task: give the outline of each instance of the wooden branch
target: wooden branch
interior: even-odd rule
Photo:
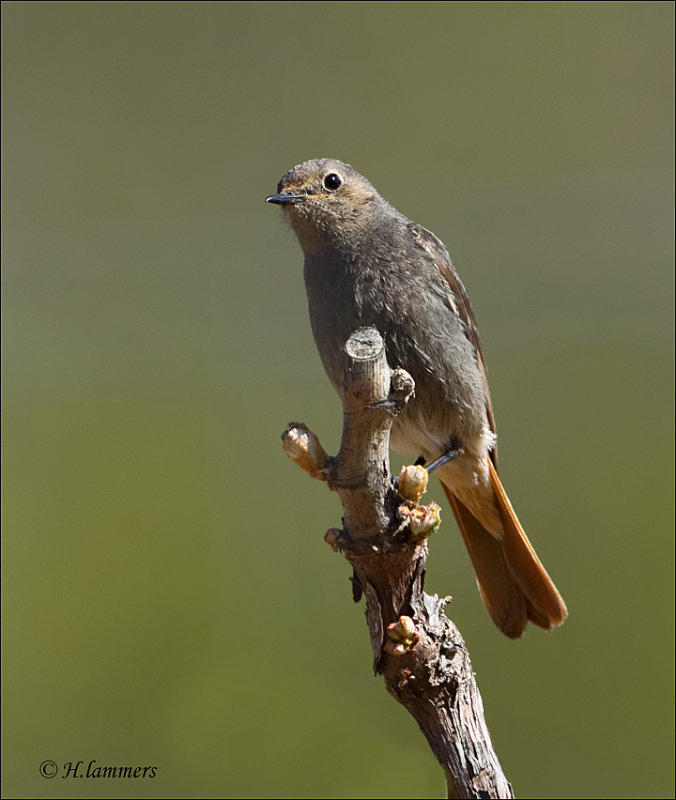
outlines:
[[[326,481],[341,499],[344,513],[343,530],[329,529],[325,538],[334,549],[342,551],[354,570],[353,595],[358,601],[363,592],[376,672],[383,674],[387,690],[414,716],[446,775],[449,798],[514,798],[512,788],[502,771],[490,739],[479,694],[466,646],[456,627],[442,611],[449,598],[427,595],[423,590],[428,537],[440,523],[437,505],[420,506],[416,503],[422,491],[418,481],[426,482],[426,472],[415,467],[400,475],[399,490],[407,494],[408,500],[397,491],[389,473],[389,441],[391,426],[414,391],[413,379],[402,370],[389,370],[383,340],[373,327],[355,331],[345,345],[346,353],[343,396],[344,424],[340,453],[334,459],[327,456],[315,436],[304,425],[291,424],[282,437],[287,454],[312,476]]]

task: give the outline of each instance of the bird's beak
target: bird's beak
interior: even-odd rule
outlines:
[[[288,192],[287,193],[275,194],[267,197],[265,202],[283,205],[288,204],[295,204],[304,202],[308,196],[304,194],[299,195]]]

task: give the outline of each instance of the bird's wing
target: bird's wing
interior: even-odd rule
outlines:
[[[494,415],[487,378],[487,372],[481,348],[478,329],[472,308],[466,291],[443,243],[432,233],[423,227],[411,222],[409,227],[414,238],[418,245],[430,255],[449,288],[453,300],[452,304],[461,320],[467,337],[473,346],[476,360],[482,377],[485,393],[487,419],[492,432],[496,432]],[[497,470],[497,444],[491,452],[491,460]]]

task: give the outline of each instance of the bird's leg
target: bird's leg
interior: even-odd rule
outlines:
[[[458,457],[464,454],[464,450],[460,445],[462,444],[458,441],[452,441],[449,445],[449,449],[425,468],[429,474],[444,465],[454,460]],[[416,462],[416,465],[424,466],[425,460],[423,456],[420,456]]]

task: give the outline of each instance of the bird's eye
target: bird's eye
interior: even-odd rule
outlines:
[[[328,190],[333,191],[337,190],[342,184],[342,179],[338,174],[334,173],[328,173],[324,178],[323,183],[324,187]]]

